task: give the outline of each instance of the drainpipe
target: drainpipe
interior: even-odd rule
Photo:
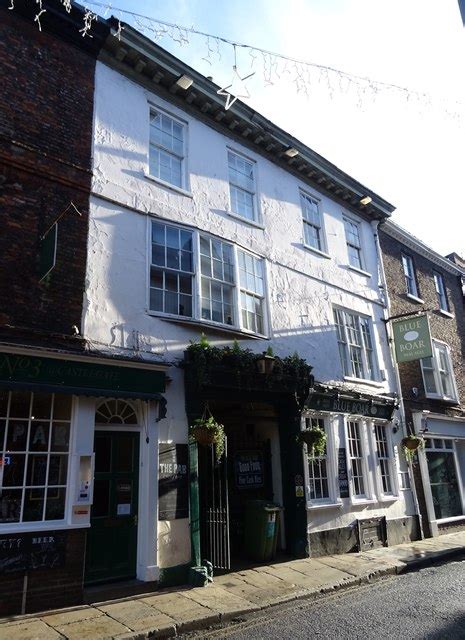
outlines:
[[[384,319],[387,320],[390,315],[390,301],[381,250],[379,240],[378,228],[380,224],[379,220],[371,222],[376,250],[379,269],[379,284],[384,292]],[[399,400],[399,406],[401,414],[403,418],[401,422],[403,435],[407,436],[405,413],[400,376],[398,366],[395,355],[392,328],[390,322],[385,322],[386,329],[396,383]],[[410,485],[414,503],[415,513],[418,519],[421,539],[425,539],[422,522],[422,516],[420,511],[412,464],[409,460],[408,466]]]

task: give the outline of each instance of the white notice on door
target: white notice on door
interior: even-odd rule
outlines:
[[[124,503],[122,504],[118,504],[117,507],[117,515],[130,515],[131,507],[130,503]]]

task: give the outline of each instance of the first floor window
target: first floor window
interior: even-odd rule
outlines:
[[[371,324],[369,318],[357,314],[343,309],[334,308],[334,316],[337,333],[340,357],[343,370],[345,376],[353,377],[363,379],[376,380],[376,373]]]
[[[71,405],[71,396],[23,391],[0,391],[0,523],[20,523],[63,520],[65,515],[70,435]]]
[[[415,272],[412,257],[406,254],[402,254],[402,263],[407,293],[416,297],[418,297],[418,290],[416,280]]]
[[[427,438],[426,443],[425,452],[428,470],[435,517],[439,520],[463,515],[464,511],[459,486],[459,475],[453,441],[451,439],[433,438]]]
[[[433,272],[435,287],[438,300],[439,307],[441,311],[449,312],[450,310],[446,290],[443,277],[439,272]]]
[[[240,155],[228,150],[229,185],[230,187],[231,211],[249,220],[254,221],[257,219],[255,207],[255,186],[254,163]]]
[[[348,452],[349,461],[350,481],[353,498],[363,498],[367,497],[366,480],[364,476],[363,443],[362,444],[361,423],[358,421],[348,421],[347,428]]]
[[[236,327],[259,334],[265,334],[264,273],[263,260],[231,244],[205,234],[185,229],[172,225],[153,221],[151,227],[150,310],[176,316],[194,318]]]
[[[363,260],[360,233],[360,227],[358,223],[348,218],[343,218],[344,224],[347,248],[348,254],[349,264],[354,267],[359,269],[363,269]]]
[[[457,394],[451,359],[448,346],[433,339],[432,343],[433,351],[433,356],[421,359],[421,365],[426,395],[429,397],[455,401],[457,401]]]
[[[326,449],[324,454],[318,457],[313,458],[308,460],[309,486],[309,498],[311,501],[322,500],[329,500],[330,494],[328,472],[328,455]],[[312,417],[305,419],[305,428],[319,428],[326,432],[325,421],[323,418]]]
[[[305,193],[301,192],[300,194],[302,211],[304,228],[304,240],[306,245],[321,251],[325,249],[323,241],[323,234],[321,218],[318,201]]]
[[[150,124],[149,171],[151,175],[160,179],[167,183],[177,187],[183,187],[184,139],[184,133],[185,125],[164,113],[157,110],[151,111]]]
[[[375,424],[374,429],[376,449],[376,454],[378,462],[381,482],[381,487],[383,495],[394,495],[392,464],[392,452],[386,425],[380,424]]]

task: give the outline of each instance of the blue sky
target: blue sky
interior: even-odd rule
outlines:
[[[298,93],[291,74],[284,74],[271,85],[266,85],[263,72],[247,53],[238,52],[238,69],[244,75],[256,67],[257,74],[247,83],[251,94],[248,104],[397,206],[393,219],[442,254],[456,251],[465,256],[465,201],[463,197],[465,142],[465,34],[456,0],[239,0],[185,0],[162,3],[145,0],[114,0],[112,13],[118,17],[117,7],[222,36],[226,38],[411,89],[432,96],[431,105],[426,98],[407,100],[396,91],[382,90],[374,97],[372,92],[341,91],[337,82],[328,83],[324,75],[312,74],[310,98]],[[211,53],[211,65],[204,60],[207,51],[206,38],[192,37],[190,45],[181,47],[168,36],[157,42],[205,75],[211,75],[218,84],[228,84],[232,76],[233,53],[231,48],[221,47],[221,59]]]

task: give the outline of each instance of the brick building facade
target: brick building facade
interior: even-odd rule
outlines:
[[[458,260],[452,261],[439,255],[389,220],[380,231],[380,241],[390,305],[390,317],[404,317],[408,319],[425,312],[429,321],[433,350],[433,357],[398,364],[407,432],[425,436],[425,451],[420,451],[413,464],[418,499],[425,535],[437,535],[449,527],[465,525],[464,481],[465,477],[465,378],[464,364],[465,344],[464,300],[462,288],[463,271]]]
[[[0,240],[0,466],[0,616],[74,604],[81,602],[84,553],[86,530],[71,528],[63,535],[53,523],[63,506],[64,488],[49,488],[53,473],[58,484],[65,484],[70,460],[66,422],[60,427],[51,411],[51,397],[55,394],[55,411],[58,411],[58,396],[67,402],[68,396],[51,393],[50,381],[43,375],[40,384],[28,382],[26,370],[44,368],[41,357],[83,351],[84,342],[74,335],[73,324],[79,330],[82,313],[87,247],[88,211],[91,177],[91,150],[95,62],[105,31],[97,28],[92,39],[80,37],[82,14],[75,8],[68,14],[52,2],[43,2],[42,32],[34,22],[35,4],[15,1],[15,11],[7,10],[10,3],[1,1],[0,6],[0,80],[0,208],[2,221]],[[71,207],[59,221],[55,268],[39,283],[39,249],[41,237],[72,201],[81,216]],[[38,414],[39,406],[48,402],[49,410]],[[16,488],[25,476],[29,488]],[[39,415],[45,422],[34,422]],[[22,367],[24,376],[16,375]]]

